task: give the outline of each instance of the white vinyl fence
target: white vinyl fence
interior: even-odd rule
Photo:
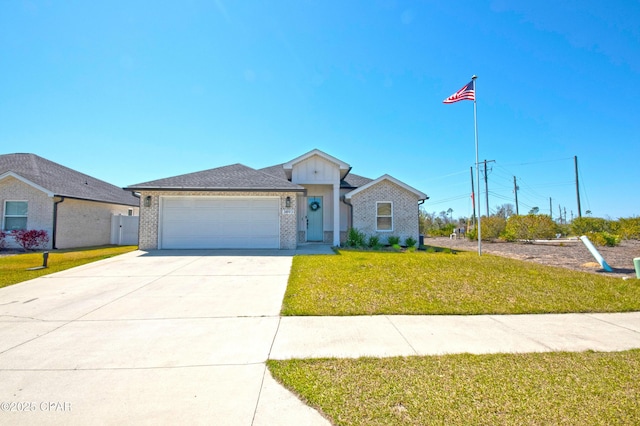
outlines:
[[[138,238],[139,216],[134,216],[112,215],[111,228],[111,236],[110,243],[117,245],[138,245]]]

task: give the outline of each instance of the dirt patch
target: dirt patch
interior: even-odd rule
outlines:
[[[600,253],[613,270],[613,272],[604,272],[591,253],[579,239],[572,239],[568,240],[556,240],[532,243],[482,242],[482,252],[522,260],[587,272],[620,277],[636,277],[632,259],[640,257],[640,241],[634,240],[626,240],[616,247],[596,247]],[[425,245],[477,252],[478,248],[478,242],[464,239],[452,239],[441,237],[433,238],[425,237]]]

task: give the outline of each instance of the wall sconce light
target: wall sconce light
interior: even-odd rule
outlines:
[[[291,206],[291,197],[287,196],[285,202],[285,206],[288,208],[292,207]]]
[[[151,196],[149,195],[144,198],[144,206],[146,207],[150,207],[151,205]]]

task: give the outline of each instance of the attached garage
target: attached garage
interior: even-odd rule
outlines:
[[[159,249],[199,249],[252,248],[280,248],[280,198],[273,196],[251,197],[235,196],[231,197],[191,196],[162,196],[160,200],[159,235]]]

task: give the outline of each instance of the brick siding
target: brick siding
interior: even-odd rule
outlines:
[[[111,219],[114,214],[128,215],[128,210],[133,208],[135,217],[139,207],[127,206],[83,200],[66,199],[58,205],[58,219],[56,237],[56,247],[60,249],[67,248],[108,245],[111,240]]]
[[[56,242],[56,248],[71,248],[98,245],[106,245],[110,243],[111,221],[111,214],[120,214],[127,215],[129,209],[133,209],[136,216],[139,207],[128,206],[67,198],[63,202],[58,204]],[[5,201],[28,201],[27,229],[45,230],[49,237],[49,242],[45,248],[51,250],[53,242],[53,221],[54,199],[38,189],[12,177],[6,177],[0,186],[0,217],[4,220],[4,213]],[[17,247],[16,243],[8,239],[8,247]]]
[[[48,195],[37,189],[13,177],[10,176],[2,180],[0,187],[0,219],[4,227],[4,215],[5,201],[28,201],[27,224],[27,229],[45,230],[50,240],[46,248],[51,249],[51,240],[53,228],[53,204],[52,200]],[[19,247],[10,236],[6,241],[8,247]]]
[[[351,202],[353,206],[353,227],[369,236],[376,235],[380,237],[382,243],[386,243],[388,236],[399,236],[402,244],[407,237],[411,237],[418,241],[419,235],[419,213],[418,200],[415,194],[387,180],[383,180],[377,184],[352,196]],[[393,202],[393,231],[376,231],[377,202]]]

